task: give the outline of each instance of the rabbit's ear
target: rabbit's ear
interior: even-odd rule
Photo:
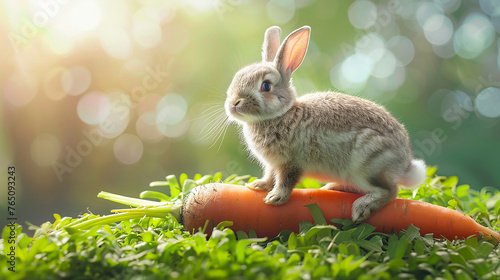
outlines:
[[[290,79],[291,75],[301,64],[304,58],[307,51],[309,40],[311,27],[307,26],[303,26],[290,34],[283,42],[276,56],[275,61],[276,68],[277,68],[285,79]]]
[[[264,44],[263,42],[262,53],[262,57],[263,61],[272,62],[274,61],[277,52],[280,46],[281,29],[277,26],[273,26],[273,27],[268,28],[265,33]]]

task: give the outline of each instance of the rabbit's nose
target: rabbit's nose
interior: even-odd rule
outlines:
[[[235,107],[239,105],[241,102],[242,104],[243,99],[240,99],[236,100],[233,104]]]
[[[239,113],[237,111],[237,107],[240,103],[241,105],[243,101],[243,99],[239,99],[232,103],[232,104],[229,109],[230,109],[231,114],[235,114]]]

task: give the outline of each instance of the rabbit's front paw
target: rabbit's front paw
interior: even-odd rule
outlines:
[[[266,197],[264,198],[264,202],[267,204],[275,205],[279,205],[284,203],[287,202],[290,196],[291,192],[279,191],[277,189],[273,189],[275,190],[270,191]]]
[[[273,184],[265,180],[258,179],[248,184],[245,185],[248,187],[257,190],[262,190],[269,191],[273,189]]]

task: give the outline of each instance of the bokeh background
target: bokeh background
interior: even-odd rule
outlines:
[[[21,225],[26,221],[38,224],[51,219],[54,212],[73,217],[86,211],[104,215],[116,205],[95,197],[102,190],[133,196],[148,188],[149,181],[161,180],[168,174],[206,174],[216,172],[261,175],[260,167],[248,158],[235,126],[224,126],[222,107],[226,89],[236,71],[243,66],[259,60],[264,31],[271,25],[280,25],[284,36],[304,24],[313,27],[310,47],[304,63],[294,74],[294,82],[299,92],[334,89],[371,99],[384,105],[408,128],[416,155],[439,167],[438,173],[445,176],[457,175],[462,183],[478,188],[485,186],[500,187],[500,84],[499,65],[500,1],[430,0],[353,1],[277,0],[266,1],[238,0],[126,0],[73,0],[13,1],[3,0],[0,9],[0,109],[0,167],[4,191],[0,191],[1,216],[6,215],[7,166],[14,165],[17,171],[17,216]]]

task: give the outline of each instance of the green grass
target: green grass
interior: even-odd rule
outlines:
[[[11,246],[8,242],[10,228],[4,228],[3,239],[0,243],[0,279],[166,279],[325,279],[334,277],[338,279],[500,279],[500,249],[497,243],[482,237],[453,241],[434,239],[430,236],[420,237],[417,227],[411,227],[402,232],[391,234],[376,233],[371,225],[362,223],[357,225],[348,220],[336,221],[342,225],[338,227],[323,224],[321,212],[313,206],[311,210],[318,224],[301,223],[299,233],[282,232],[279,236],[269,239],[256,238],[255,233],[233,232],[229,227],[231,223],[220,223],[209,238],[202,232],[192,234],[184,231],[174,217],[168,214],[166,218],[144,217],[144,213],[125,213],[100,217],[91,214],[75,219],[54,214],[55,221],[45,223],[39,227],[30,226],[35,232],[31,237],[21,226],[17,226],[15,273],[10,271],[7,255]],[[431,168],[425,185],[414,191],[402,190],[398,197],[425,201],[458,210],[472,216],[478,223],[500,231],[500,191],[488,187],[476,192],[465,185],[457,186],[457,177],[444,178],[434,174],[435,169]],[[221,173],[210,176],[197,175],[190,180],[184,173],[178,177],[168,176],[166,182],[152,182],[153,190],[144,191],[139,197],[154,199],[164,206],[154,214],[163,217],[179,201],[183,194],[193,187],[207,182],[218,181],[240,184],[253,179],[248,176],[239,177],[234,175],[222,180]],[[297,187],[314,188],[321,186],[317,181],[306,179]],[[129,203],[140,205],[144,201],[121,197]],[[100,196],[117,199],[120,197],[104,193]],[[116,217],[123,221],[117,222]]]

